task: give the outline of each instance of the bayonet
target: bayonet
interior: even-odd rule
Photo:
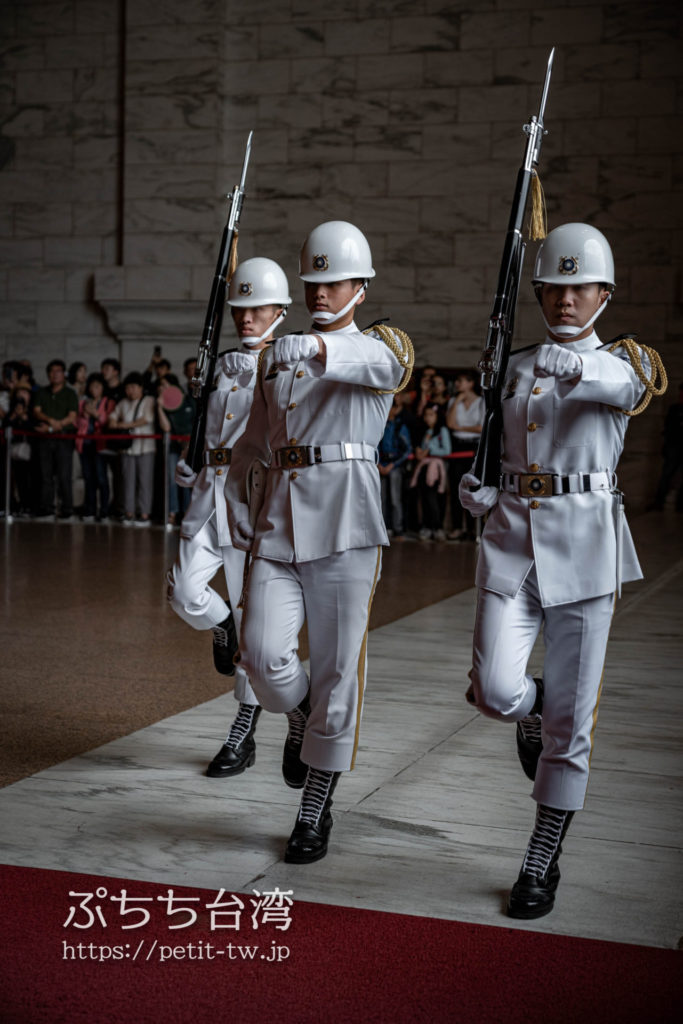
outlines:
[[[553,47],[549,56],[538,114],[531,116],[529,122],[522,127],[527,139],[523,161],[518,173],[493,307],[489,320],[486,345],[478,366],[481,372],[481,385],[486,407],[486,413],[476,457],[472,472],[482,484],[499,487],[502,428],[502,392],[512,341],[518,292],[526,243],[523,237],[523,229],[530,186],[539,161],[542,141],[545,134],[544,119],[555,51]]]
[[[197,473],[202,466],[207,404],[215,369],[227,287],[237,262],[237,243],[239,231],[239,222],[245,195],[245,185],[252,144],[253,131],[249,132],[247,140],[240,181],[226,197],[230,204],[229,216],[223,232],[202,335],[198,351],[196,369],[191,381],[191,391],[197,401],[195,417],[186,461]]]

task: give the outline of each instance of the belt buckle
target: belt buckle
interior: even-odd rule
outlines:
[[[520,474],[519,492],[520,496],[533,497],[553,496],[552,481],[552,474]]]
[[[212,459],[214,465],[218,465],[220,466],[228,464],[228,452],[223,449],[215,449],[212,453],[213,458]]]
[[[290,447],[286,447],[280,450],[280,464],[287,468],[301,467],[307,464],[306,454],[308,449],[304,446],[294,446]]]

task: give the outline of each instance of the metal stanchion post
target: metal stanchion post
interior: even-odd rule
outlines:
[[[9,425],[4,431],[6,454],[5,477],[5,523],[12,523],[11,508],[11,457],[12,429]]]
[[[171,432],[163,432],[163,474],[164,488],[163,517],[164,529],[168,529],[169,513],[169,489],[170,485],[169,478],[170,433]]]

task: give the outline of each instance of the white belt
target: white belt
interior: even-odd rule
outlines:
[[[513,492],[525,497],[542,497],[602,490],[611,490],[614,484],[613,474],[607,471],[588,473],[579,473],[564,475],[537,473],[533,474],[502,474],[501,481],[501,490]]]
[[[360,460],[378,462],[378,457],[376,448],[364,442],[339,442],[325,445],[301,445],[289,446],[278,449],[273,452],[270,468],[283,469],[295,468],[329,462],[353,460]]]

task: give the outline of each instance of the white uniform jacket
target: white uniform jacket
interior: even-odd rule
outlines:
[[[270,453],[287,446],[332,444],[338,442],[364,442],[376,449],[381,439],[393,395],[377,393],[376,389],[392,391],[399,385],[403,371],[392,351],[377,337],[363,335],[353,324],[338,331],[325,333],[326,364],[314,359],[302,361],[289,370],[274,366],[271,350],[264,358],[247,427],[233,454],[232,470],[226,485],[230,522],[248,519],[245,478],[252,461],[257,458],[270,465],[263,504],[256,526],[252,554],[277,561],[305,562],[350,549],[388,544],[388,539],[381,510],[380,481],[375,460],[333,461],[287,469],[276,468]]]
[[[222,355],[217,362],[217,371],[208,404],[205,443],[205,451],[213,449],[231,449],[245,429],[253,398],[257,364],[257,354],[240,351],[230,351]],[[220,547],[232,545],[228,524],[224,488],[225,481],[231,466],[204,466],[200,471],[193,487],[191,503],[182,520],[181,536],[187,539],[194,537],[210,518],[215,515],[215,523]]]
[[[610,353],[594,332],[588,338],[563,345],[582,356],[583,370],[577,383],[535,378],[533,371],[537,347],[517,353],[510,357],[502,401],[504,426],[502,474],[546,473],[564,475],[604,471],[613,474],[621,455],[628,418],[617,409],[633,409],[644,391],[623,348]],[[535,499],[502,490],[483,532],[475,583],[480,587],[514,598],[534,562],[542,605],[548,607],[609,594],[616,589],[617,553],[614,495],[608,490],[563,494]],[[623,523],[622,581],[643,578],[628,527]],[[649,367],[643,354],[644,370]]]

